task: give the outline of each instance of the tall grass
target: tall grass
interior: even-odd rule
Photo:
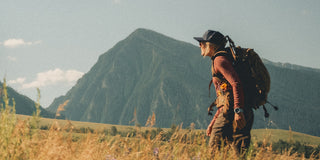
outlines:
[[[245,155],[238,155],[230,148],[227,145],[219,150],[213,150],[207,146],[207,138],[203,132],[195,131],[192,126],[190,130],[183,130],[178,126],[168,140],[163,136],[169,131],[162,131],[152,139],[150,133],[146,136],[141,134],[137,131],[137,135],[133,138],[128,137],[122,137],[119,135],[114,136],[97,132],[93,133],[89,132],[85,134],[78,134],[73,131],[73,124],[68,124],[61,127],[55,120],[48,130],[39,130],[39,112],[37,111],[32,118],[24,120],[17,120],[15,114],[15,106],[14,99],[9,99],[6,90],[6,85],[4,81],[2,89],[1,119],[0,126],[0,159],[7,160],[11,159],[24,160],[103,160],[113,160],[152,159],[156,160],[175,159],[183,160],[186,159],[199,160],[220,159],[255,159],[259,160],[264,159],[304,159],[296,154],[292,154],[288,151],[281,154],[275,154],[272,150],[272,146],[264,144],[260,146],[253,144]],[[13,101],[12,106],[9,105],[9,100]],[[135,130],[139,130],[137,126]]]

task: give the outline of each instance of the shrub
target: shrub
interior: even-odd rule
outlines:
[[[116,127],[114,125],[113,127],[112,125],[110,134],[113,136],[117,135],[118,132]]]

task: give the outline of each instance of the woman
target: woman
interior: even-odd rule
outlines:
[[[212,81],[215,87],[217,97],[215,104],[218,109],[207,129],[207,134],[210,138],[209,145],[212,146],[220,147],[222,141],[229,144],[236,144],[238,151],[249,148],[251,136],[250,132],[253,122],[253,113],[251,108],[244,105],[244,94],[240,79],[232,65],[233,59],[230,53],[231,52],[230,48],[224,48],[227,42],[227,38],[219,32],[211,30],[209,30],[204,33],[203,37],[194,37],[199,43],[201,50],[201,55],[209,57],[212,59]]]

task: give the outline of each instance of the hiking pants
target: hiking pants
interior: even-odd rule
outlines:
[[[216,147],[220,148],[221,144],[223,143],[224,145],[229,144],[233,145],[238,152],[239,153],[243,150],[248,148],[250,144],[251,139],[251,135],[250,132],[252,128],[253,122],[253,113],[252,109],[245,109],[244,113],[245,117],[246,123],[245,127],[242,129],[236,129],[235,133],[233,130],[234,111],[230,109],[224,116],[223,111],[219,113],[218,117],[213,125],[211,135],[209,142],[210,147]]]

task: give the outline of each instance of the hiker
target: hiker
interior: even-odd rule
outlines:
[[[204,58],[206,56],[212,58],[212,64],[211,68],[212,74],[212,80],[209,86],[213,83],[215,87],[217,98],[213,104],[217,106],[217,111],[207,129],[207,135],[210,136],[209,145],[212,147],[220,147],[222,143],[226,144],[230,144],[235,147],[236,151],[239,153],[249,147],[251,137],[250,133],[253,122],[253,112],[252,107],[245,106],[244,101],[244,96],[243,86],[238,75],[233,66],[232,59],[227,54],[231,52],[231,49],[225,47],[229,37],[225,36],[217,31],[207,30],[202,37],[194,37],[194,39],[198,41],[201,49],[201,54]],[[221,55],[225,55],[227,56],[216,56]]]

